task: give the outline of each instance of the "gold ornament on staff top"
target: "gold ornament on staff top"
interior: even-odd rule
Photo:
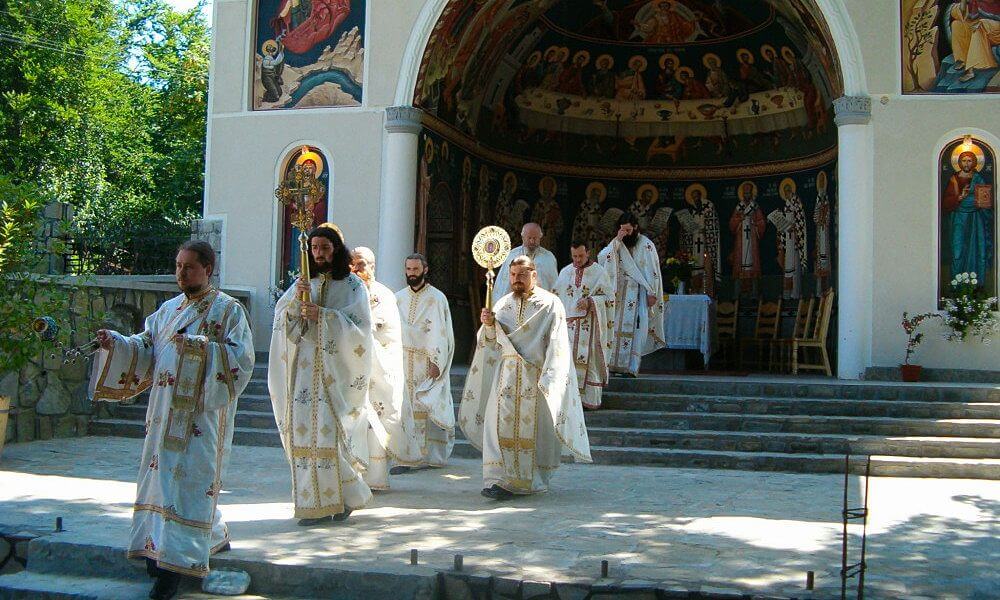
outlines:
[[[301,277],[310,280],[308,254],[308,234],[314,224],[314,209],[325,193],[325,186],[317,179],[322,169],[322,159],[307,147],[303,147],[302,151],[294,166],[275,191],[275,196],[282,205],[291,207],[291,224],[299,230],[300,268]],[[306,302],[311,301],[308,292],[303,292],[302,300]]]
[[[472,245],[472,251],[474,259],[481,267],[487,269],[486,278],[486,291],[485,308],[489,311],[492,307],[492,293],[495,276],[493,270],[503,264],[511,250],[511,240],[505,229],[495,226],[487,226],[479,231],[474,238]]]

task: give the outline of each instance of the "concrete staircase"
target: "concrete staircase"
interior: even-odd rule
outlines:
[[[613,379],[605,392],[603,409],[586,415],[595,462],[609,464],[707,468],[815,473],[843,473],[846,453],[851,453],[851,472],[864,473],[865,456],[872,455],[872,474],[885,476],[1000,479],[1000,385],[906,384],[887,382],[847,382],[828,379],[685,377],[642,377],[635,379]],[[266,386],[266,364],[258,364],[252,381],[240,400],[233,443],[242,445],[280,446]],[[115,417],[95,419],[90,426],[90,434],[135,437],[144,436],[145,401],[113,408]],[[458,433],[455,456],[474,457],[480,454]],[[453,374],[453,392],[457,408],[464,380],[464,372]]]

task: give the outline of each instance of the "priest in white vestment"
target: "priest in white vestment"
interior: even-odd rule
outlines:
[[[455,442],[455,412],[450,383],[450,371],[454,355],[455,343],[449,304],[445,294],[427,282],[428,266],[426,258],[419,253],[406,257],[404,265],[407,286],[395,294],[402,322],[402,338],[406,379],[405,389],[406,403],[411,407],[417,439],[421,449],[420,467],[444,467],[447,463]],[[393,473],[408,472],[409,466],[401,465],[393,468]]]
[[[562,302],[566,314],[570,346],[576,368],[577,382],[584,409],[596,409],[600,407],[603,389],[607,384],[609,376],[608,362],[610,358],[612,321],[614,308],[614,292],[606,271],[602,266],[590,260],[589,249],[584,241],[578,240],[571,244],[572,263],[563,268],[557,280],[554,291]]]
[[[238,397],[249,382],[254,364],[253,340],[245,310],[236,300],[208,285],[215,263],[215,252],[207,242],[193,241],[182,244],[176,258],[176,280],[183,293],[168,301],[146,319],[144,332],[129,336],[103,329],[96,336],[101,349],[95,357],[89,392],[93,400],[122,401],[149,390],[145,440],[143,445],[128,553],[129,558],[145,557],[149,574],[157,579],[150,598],[170,598],[176,591],[181,574],[204,578],[209,573],[209,555],[229,547],[229,533],[217,505],[230,452]]]
[[[579,461],[591,462],[589,442],[570,349],[564,309],[557,296],[538,287],[535,266],[529,257],[518,257],[511,263],[510,281],[513,292],[502,297],[494,307],[495,313],[483,308],[475,356],[468,375],[460,409],[459,423],[468,440],[483,453],[484,496],[497,500],[507,500],[514,496],[547,491],[552,473],[558,468],[563,447]]]
[[[618,235],[599,253],[599,263],[605,267],[614,290],[614,314],[611,338],[612,344],[609,368],[611,372],[634,376],[638,374],[642,357],[664,347],[664,300],[659,258],[654,243],[640,232],[637,218],[626,212],[618,219]]]
[[[311,281],[300,278],[280,299],[275,308],[268,372],[268,387],[281,440],[291,467],[294,511],[300,525],[307,526],[332,520],[342,521],[371,500],[372,492],[362,477],[368,466],[366,459],[367,436],[356,432],[364,432],[367,420],[366,401],[373,360],[369,297],[364,283],[350,271],[350,256],[339,229],[324,223],[309,234]],[[303,294],[308,294],[308,302],[301,299]]]
[[[368,422],[359,422],[360,435],[367,434],[367,456],[369,467],[363,478],[372,490],[389,490],[389,462],[410,466],[418,465],[422,457],[414,426],[412,405],[405,401],[405,382],[401,325],[396,299],[392,291],[375,279],[375,255],[368,247],[356,247],[352,253],[352,271],[367,285],[372,317],[372,333],[374,338],[372,370],[366,407]]]
[[[536,267],[537,279],[537,285],[548,292],[552,290],[558,275],[557,258],[547,249],[541,246],[543,235],[543,229],[536,223],[526,223],[523,227],[521,233],[523,245],[512,249],[498,272],[493,290],[493,305],[511,290],[509,281],[511,261],[520,256],[527,256],[532,259]]]

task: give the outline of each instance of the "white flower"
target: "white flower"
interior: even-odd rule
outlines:
[[[977,274],[974,272],[973,271],[970,275],[973,279],[977,278]]]
[[[971,280],[971,284],[974,285],[978,285],[978,280],[974,278]]]

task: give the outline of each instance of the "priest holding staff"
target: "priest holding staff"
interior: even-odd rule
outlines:
[[[501,297],[492,311],[486,307],[482,311],[476,351],[467,381],[460,410],[459,423],[468,440],[483,453],[484,496],[496,500],[507,500],[515,496],[546,491],[552,474],[559,465],[563,447],[579,461],[591,462],[590,450],[569,342],[565,313],[557,296],[538,287],[536,265],[530,257],[518,256],[509,263],[509,284],[512,292]]]

